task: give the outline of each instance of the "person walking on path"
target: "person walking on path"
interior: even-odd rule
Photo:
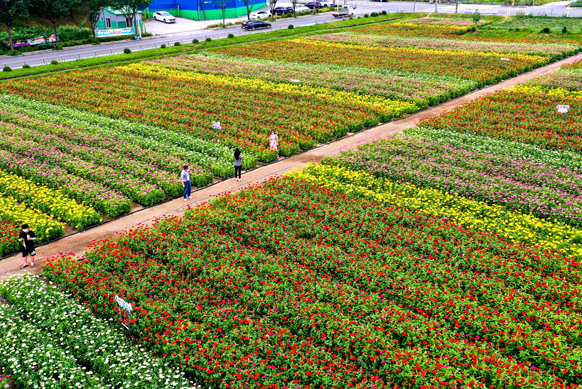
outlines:
[[[192,198],[191,195],[191,188],[190,173],[189,166],[185,164],[184,169],[181,173],[180,177],[183,184],[183,196],[185,201]]]
[[[28,261],[27,261],[29,254],[31,257],[31,267],[35,267],[35,261],[34,263],[36,253],[34,241],[37,239],[34,232],[29,230],[29,226],[27,224],[23,224],[18,240],[22,243],[22,253],[24,261],[23,265],[21,267],[22,270],[28,266]]]
[[[276,131],[271,131],[271,134],[269,139],[270,141],[270,149],[273,151],[278,152],[278,146],[279,140],[278,135],[274,132]]]
[[[234,153],[234,162],[235,174],[235,178],[237,178],[237,181],[241,181],[242,165],[242,158],[241,151],[237,148]]]

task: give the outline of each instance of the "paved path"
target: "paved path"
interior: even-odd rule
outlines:
[[[35,268],[27,268],[23,271],[34,273],[39,273],[46,258],[62,253],[73,252],[81,256],[92,242],[109,238],[113,235],[122,232],[131,226],[148,225],[155,219],[169,215],[181,216],[188,207],[198,205],[208,201],[212,197],[239,190],[250,184],[259,183],[272,177],[280,176],[294,169],[299,169],[311,162],[318,162],[326,156],[334,154],[344,150],[354,148],[375,138],[382,137],[415,125],[420,121],[439,114],[487,94],[510,87],[516,84],[553,71],[566,63],[582,60],[582,53],[565,59],[486,88],[478,90],[461,97],[449,101],[438,106],[429,108],[402,119],[392,121],[314,149],[298,155],[264,166],[243,174],[243,181],[239,183],[232,179],[222,181],[210,187],[192,193],[193,199],[186,202],[180,198],[154,207],[148,208],[92,229],[67,237],[38,249],[37,264]],[[0,279],[20,272],[21,256],[17,255],[0,261]]]

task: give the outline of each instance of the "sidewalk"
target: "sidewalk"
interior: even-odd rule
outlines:
[[[256,184],[273,177],[280,176],[295,169],[300,169],[310,162],[318,162],[326,156],[335,154],[343,150],[355,148],[376,138],[382,137],[415,125],[420,121],[452,109],[459,105],[465,104],[477,98],[496,91],[508,88],[525,81],[556,70],[564,64],[582,60],[582,53],[563,60],[555,62],[546,66],[449,101],[435,107],[431,107],[402,119],[392,121],[338,140],[332,143],[315,148],[298,155],[264,166],[243,174],[243,182],[238,182],[233,179],[222,181],[213,186],[194,192],[192,200],[186,202],[181,198],[150,208],[135,213],[81,233],[67,237],[46,246],[38,247],[37,267],[20,270],[22,258],[18,254],[0,262],[0,280],[11,275],[27,272],[35,274],[40,273],[45,259],[58,254],[74,252],[78,255],[82,255],[87,247],[93,242],[105,239],[122,232],[133,226],[142,225],[150,225],[156,219],[168,215],[181,216],[188,207],[203,204],[213,197],[239,190],[250,184]]]

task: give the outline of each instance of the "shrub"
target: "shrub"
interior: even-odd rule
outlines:
[[[30,65],[28,64],[24,64],[22,68],[25,69],[31,68],[30,67]]]
[[[164,45],[163,43],[160,47],[161,49],[165,49],[166,47],[165,43]]]
[[[195,44],[199,43],[199,40],[197,39],[193,39],[192,43]]]
[[[480,21],[481,17],[478,11],[474,11],[476,12],[473,15],[473,22],[476,24]]]
[[[3,70],[4,72],[8,72],[12,71],[11,67],[9,66],[4,66]]]
[[[234,34],[230,33],[229,35],[228,33],[228,38],[234,38]]]
[[[131,53],[131,49],[127,48],[125,48],[124,51],[125,54],[130,54]]]
[[[51,63],[53,65],[57,65],[59,62],[56,60],[52,60]]]
[[[369,15],[372,17],[377,17],[378,15],[378,13],[377,12],[373,12]]]
[[[294,29],[294,25],[290,24],[289,26],[288,24],[288,29]]]
[[[204,40],[207,42],[211,42],[213,40],[209,37],[208,37]]]
[[[387,15],[387,13],[384,9],[381,13],[381,15]]]
[[[546,27],[544,27],[541,32],[543,33],[547,33],[546,34],[551,32],[550,28]]]
[[[174,45],[176,47],[181,45],[181,43],[179,42],[175,42]]]
[[[365,19],[366,18],[370,16],[366,13],[367,14],[364,14]]]
[[[562,30],[562,34],[567,34],[568,30],[567,32],[567,28],[565,25]]]

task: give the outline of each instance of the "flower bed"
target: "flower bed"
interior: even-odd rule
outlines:
[[[17,239],[18,237],[19,226],[8,220],[0,217],[0,257],[17,251],[19,250],[19,243]]]
[[[534,85],[550,89],[556,89],[556,88],[579,92],[582,91],[582,69],[573,67],[562,67],[562,69],[543,76],[538,77],[528,82],[527,85]]]
[[[153,164],[159,164],[161,159],[166,161],[162,168],[168,170],[176,169],[176,163],[180,166],[186,161],[193,165],[198,165],[211,170],[213,174],[222,177],[230,177],[234,174],[233,163],[233,150],[219,143],[205,141],[165,130],[161,128],[119,119],[114,119],[91,113],[38,101],[23,98],[19,96],[5,94],[0,96],[0,104],[3,120],[12,123],[28,126],[33,118],[44,123],[49,122],[60,125],[42,126],[43,130],[49,130],[62,136],[76,139],[85,137],[92,140],[93,144],[98,141],[98,146],[134,156],[135,158],[150,161],[154,158]],[[251,154],[245,153],[243,168],[248,169],[256,166],[257,158]]]
[[[344,193],[361,196],[367,200],[377,202],[387,207],[396,206],[420,211],[471,228],[497,235],[514,242],[530,244],[544,249],[560,251],[564,255],[572,255],[582,258],[582,231],[567,225],[508,210],[498,205],[490,205],[438,189],[417,186],[404,182],[398,182],[376,177],[372,174],[364,171],[355,171],[344,167],[324,165],[311,165],[298,172],[294,172],[292,176]]]
[[[172,388],[183,389],[195,387],[176,369],[168,368],[161,360],[155,359],[140,349],[130,344],[114,326],[119,326],[115,319],[106,322],[98,319],[82,306],[55,289],[45,285],[29,275],[10,279],[0,283],[0,293],[14,304],[13,309],[0,306],[0,364],[19,388],[126,388],[130,387],[160,389]]]
[[[47,187],[38,185],[31,181],[7,172],[0,169],[0,196],[11,196],[20,203],[39,210],[78,229],[82,229],[88,226],[101,222],[102,218],[94,209],[78,203],[74,199],[70,199],[60,191],[53,190]]]
[[[439,75],[447,75],[476,81],[481,85],[493,83],[541,65],[547,63],[549,59],[537,56],[514,54],[503,54],[511,61],[501,61],[499,54],[478,52],[433,50],[407,47],[394,48],[348,45],[303,39],[295,39],[290,41],[261,43],[250,45],[227,47],[216,51],[225,54],[302,63],[332,64],[370,68],[382,68],[418,72]]]
[[[418,19],[404,22],[384,23],[380,23],[369,26],[354,29],[352,31],[365,34],[378,35],[416,36],[427,37],[442,37],[446,38],[463,34],[474,29],[473,25],[457,25],[446,23],[439,23],[444,19],[436,19],[429,21],[419,23]]]
[[[20,203],[16,199],[1,194],[0,199],[0,219],[7,220],[17,226],[27,223],[37,236],[37,243],[40,241],[47,241],[62,236],[64,232],[64,224],[34,208],[28,207]]]
[[[564,90],[554,90],[550,92],[543,88],[534,86],[519,85],[510,90],[501,91],[491,94],[436,117],[421,122],[420,126],[471,133],[532,144],[543,148],[569,150],[580,152],[582,148],[581,128],[582,116],[582,97]],[[570,105],[571,109],[567,114],[562,115],[557,112],[556,106],[561,104]]]
[[[454,148],[461,148],[477,152],[499,154],[537,162],[557,168],[566,168],[574,171],[578,171],[582,170],[582,154],[575,152],[564,150],[546,150],[529,144],[503,139],[492,138],[471,133],[452,131],[448,129],[440,129],[424,127],[411,127],[403,130],[403,134],[407,137],[416,137],[431,142],[448,145]]]
[[[183,364],[187,375],[216,388],[256,387],[257,381],[275,388],[355,387],[359,388],[448,386],[481,388],[529,386],[574,388],[582,370],[577,340],[579,264],[574,260],[524,245],[515,245],[498,237],[405,208],[387,207],[300,180],[278,179],[214,201],[211,205],[190,210],[185,218],[160,220],[154,228],[133,230],[112,241],[102,242],[86,252],[87,264],[64,257],[52,258],[44,269],[44,273],[101,316],[114,317],[118,314],[113,295],[120,294],[134,305],[137,313],[134,327],[146,347],[175,366]]]
[[[136,64],[125,67],[92,70],[53,77],[49,76],[33,80],[22,80],[8,84],[2,84],[2,89],[31,98],[68,105],[113,117],[153,124],[208,140],[212,140],[255,153],[263,161],[274,160],[276,153],[268,149],[268,135],[271,130],[276,130],[280,138],[280,154],[285,156],[346,134],[418,109],[411,104],[303,86],[293,86],[246,79],[189,73],[143,64]],[[213,119],[222,122],[222,130],[216,131],[211,126]]]
[[[353,33],[333,33],[331,34],[323,34],[311,36],[307,38],[313,40],[349,44],[365,45],[389,47],[412,47],[430,49],[461,51],[490,52],[499,53],[512,53],[525,54],[546,57],[553,59],[559,59],[577,53],[580,49],[580,45],[568,44],[544,44],[487,42],[436,38],[407,37],[403,36],[368,35]]]
[[[365,95],[375,95],[394,100],[411,102],[421,108],[464,94],[476,87],[474,82],[457,78],[415,73],[365,68],[361,68],[333,65],[319,65],[292,63],[206,53],[198,55],[184,55],[176,57],[169,57],[149,62],[174,69],[206,73],[248,77],[284,83],[289,83],[328,88]]]
[[[557,169],[551,166],[519,159],[514,157],[472,151],[417,139],[393,137],[363,145],[358,150],[342,152],[337,158],[327,159],[327,163],[370,172],[377,176],[387,178],[393,181],[406,181],[421,187],[434,188],[494,205],[501,205],[507,210],[520,212],[542,218],[552,219],[574,226],[582,226],[582,197],[579,189],[582,185],[582,174],[566,168]]]

